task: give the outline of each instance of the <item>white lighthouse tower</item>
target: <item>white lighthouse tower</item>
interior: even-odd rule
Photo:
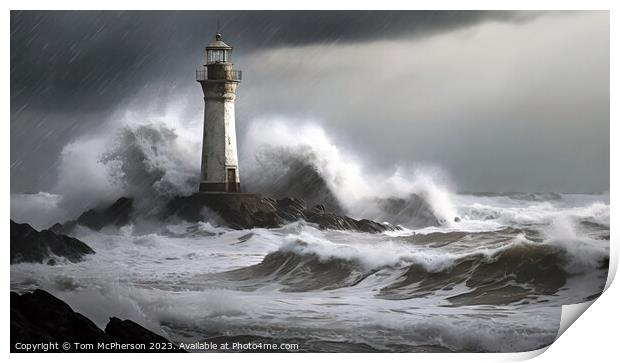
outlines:
[[[235,105],[236,89],[241,79],[241,71],[232,69],[232,47],[223,42],[221,34],[217,33],[214,42],[209,43],[206,47],[206,63],[202,70],[196,71],[196,78],[202,87],[205,104],[201,175],[199,192],[223,192],[236,193],[240,192],[240,180],[237,153],[235,122]]]

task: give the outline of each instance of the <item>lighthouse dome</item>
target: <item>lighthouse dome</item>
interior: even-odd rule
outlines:
[[[223,41],[222,42],[222,37],[220,33],[216,33],[216,40],[212,42],[209,43],[206,48],[209,49],[233,49]]]
[[[232,60],[232,48],[223,41],[221,33],[217,33],[214,41],[210,43],[206,46],[207,58],[207,65],[221,63],[230,63]]]

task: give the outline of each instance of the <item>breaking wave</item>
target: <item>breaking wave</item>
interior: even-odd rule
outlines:
[[[183,152],[180,147],[177,133],[164,125],[151,124],[122,128],[118,133],[117,141],[108,148],[102,155],[100,161],[108,169],[108,173],[111,183],[120,187],[124,193],[141,201],[157,198],[169,198],[180,195],[188,195],[195,191],[198,180],[196,169],[187,158],[182,156]]]
[[[513,228],[505,228],[497,231],[472,233],[462,232],[439,232],[387,238],[372,244],[348,242],[332,242],[307,231],[287,237],[288,241],[276,251],[269,254],[258,264],[222,273],[217,275],[236,282],[246,289],[258,289],[269,283],[281,284],[284,291],[328,290],[356,286],[372,275],[384,275],[367,287],[378,291],[377,297],[385,299],[404,299],[419,298],[438,293],[445,295],[446,301],[453,305],[496,305],[533,302],[538,298],[556,294],[572,275],[606,274],[609,261],[606,245],[553,237],[548,240],[538,231]],[[602,284],[582,293],[579,299],[584,299],[603,289]]]
[[[243,158],[246,162],[242,169],[250,186],[264,193],[283,197],[288,193],[320,203],[337,210],[341,209],[354,217],[390,221],[397,218],[397,223],[411,223],[415,226],[419,225],[416,220],[417,214],[402,219],[401,208],[396,211],[387,204],[396,203],[414,204],[413,209],[422,206],[431,213],[423,218],[450,224],[457,215],[448,187],[438,181],[447,179],[440,170],[409,169],[400,165],[391,173],[369,171],[362,162],[336,145],[327,135],[324,129],[314,122],[289,122],[277,119],[257,119],[250,125],[244,141],[245,153]],[[421,225],[429,225],[426,220]]]

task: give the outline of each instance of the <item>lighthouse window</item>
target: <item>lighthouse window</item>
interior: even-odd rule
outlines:
[[[213,50],[209,50],[207,53],[207,63],[215,63],[226,62],[226,50],[222,49],[217,49]]]

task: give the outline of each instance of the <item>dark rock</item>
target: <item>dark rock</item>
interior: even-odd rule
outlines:
[[[67,304],[41,289],[33,292],[20,295],[11,291],[10,303],[11,307],[11,350],[14,351],[16,343],[28,343],[57,342],[61,343],[65,342],[96,343],[102,342],[107,343],[113,341],[91,321],[82,315],[73,311]]]
[[[317,213],[307,209],[303,214],[303,219],[311,223],[317,224],[319,228],[324,229],[349,230],[371,233],[380,233],[389,230],[398,230],[398,227],[388,224],[383,224],[368,220],[367,219],[359,220],[354,219],[347,216],[341,216],[333,214],[321,213]]]
[[[121,197],[111,205],[103,208],[91,209],[81,214],[77,220],[68,221],[63,224],[57,223],[50,228],[50,230],[60,233],[70,233],[78,224],[97,231],[101,230],[103,227],[113,225],[119,227],[126,225],[132,221],[131,217],[134,210],[132,198]]]
[[[116,318],[111,318],[105,332],[97,327],[93,322],[84,316],[72,310],[69,305],[43,290],[36,290],[30,293],[18,294],[12,291],[10,296],[11,342],[11,352],[23,352],[16,347],[17,343],[27,343],[31,344],[44,343],[59,343],[49,351],[54,352],[141,352],[182,351],[169,343],[166,339],[145,329],[139,325],[128,320],[122,321]],[[109,346],[105,349],[98,344],[109,344],[113,343],[128,344],[142,343],[146,344],[146,349],[129,349],[129,347]],[[149,349],[149,343],[160,343],[171,349]],[[78,350],[72,343],[92,344],[92,347],[84,347]],[[72,344],[69,349],[64,349],[62,345],[65,341]]]
[[[90,247],[78,239],[63,235],[57,234],[49,230],[37,231],[27,224],[19,224],[11,220],[10,251],[11,264],[26,262],[44,263],[47,259],[48,264],[56,264],[56,260],[51,258],[55,256],[59,257],[63,257],[72,262],[78,262],[82,260],[85,255],[96,253]]]
[[[178,346],[171,344],[167,339],[148,330],[136,323],[130,320],[121,320],[115,317],[111,317],[105,329],[105,333],[115,341],[122,344],[144,344],[147,349],[131,350],[134,352],[148,352],[153,351],[150,344],[155,343],[156,350],[163,351],[179,352],[184,350],[178,348]]]
[[[133,199],[124,197],[120,197],[117,201],[107,208],[99,210],[95,209],[92,209],[82,214],[77,220],[78,224],[86,226],[94,230],[99,230],[105,226],[112,225],[121,227],[127,224],[131,221],[131,214],[133,210]]]
[[[284,198],[280,199],[262,198],[258,194],[244,193],[196,193],[189,196],[180,196],[172,198],[159,213],[156,217],[162,220],[171,220],[178,219],[190,222],[198,222],[208,220],[219,222],[231,228],[238,229],[261,228],[279,228],[287,223],[303,220],[317,224],[319,228],[328,229],[353,230],[357,231],[375,233],[399,228],[392,225],[379,223],[367,220],[359,220],[333,213],[328,213],[326,205],[318,204],[310,209],[304,200],[297,198]],[[53,232],[69,231],[78,224],[97,230],[101,229],[106,225],[114,225],[119,226],[131,222],[132,212],[132,200],[128,198],[121,198],[111,206],[102,210],[90,210],[84,213],[75,221],[68,222],[63,225],[57,224],[52,227]]]
[[[306,205],[304,201],[300,199],[294,198],[284,198],[276,201],[277,213],[283,218],[290,221],[294,221],[302,218],[304,210],[306,210]]]
[[[235,194],[223,193],[199,193],[186,197],[177,197],[168,204],[164,218],[176,217],[191,222],[203,221],[205,208],[217,213],[220,218],[230,227],[239,229],[258,228],[275,228],[280,227],[287,223],[303,220],[315,224],[322,229],[352,230],[361,232],[378,233],[388,230],[396,230],[400,228],[389,224],[383,224],[368,220],[358,220],[345,216],[325,212],[325,206],[317,205],[309,209],[303,200],[296,198],[284,198],[276,200],[269,198],[260,198],[256,195],[240,193]]]
[[[249,228],[252,226],[251,216],[257,209],[257,204],[260,199],[259,195],[246,193],[196,193],[189,196],[182,196],[173,198],[168,202],[160,216],[161,219],[179,218],[179,219],[190,222],[197,222],[206,220],[209,213],[216,213],[229,227],[238,229]]]
[[[323,205],[319,204],[316,204],[311,210],[312,212],[321,214],[324,213],[325,213],[325,207]]]
[[[238,244],[243,243],[251,239],[254,235],[253,231],[238,238],[239,242],[235,244]]]
[[[268,212],[258,211],[252,215],[254,226],[262,228],[277,228],[287,223],[285,219],[281,218],[276,212]]]
[[[11,351],[14,351],[16,343],[26,343],[49,342],[54,341],[54,338],[49,335],[46,330],[32,323],[18,310],[12,306],[10,307],[10,325],[11,347]],[[13,304],[14,295],[20,296],[15,293],[11,292],[11,305]]]

